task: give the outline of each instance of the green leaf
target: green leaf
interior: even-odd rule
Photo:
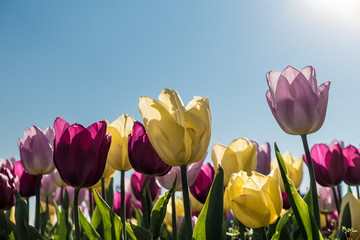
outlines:
[[[287,175],[287,170],[283,159],[278,148],[275,142],[275,147],[276,155],[281,174],[284,184],[285,189],[291,205],[298,225],[303,238],[311,240],[313,239],[317,240],[322,238],[321,234],[311,213],[308,206],[298,193],[291,180]]]
[[[177,232],[177,239],[186,239],[186,223],[184,219],[184,217],[179,228]]]
[[[198,240],[202,239],[211,240],[218,240],[223,238],[222,232],[222,228],[223,218],[223,199],[224,175],[223,168],[219,167],[207,198],[202,210],[197,221],[193,234],[193,238]]]
[[[96,239],[101,240],[102,238],[100,236],[93,227],[87,220],[82,212],[79,207],[79,217],[80,223],[82,227],[82,228],[87,236],[90,240],[94,240]]]
[[[113,180],[113,179],[112,177],[110,183],[106,189],[106,198],[107,202],[111,209],[113,209],[114,195]]]
[[[143,219],[142,214],[139,209],[137,205],[133,202],[132,203],[135,213],[135,216],[137,221],[137,225],[139,226],[143,226]]]
[[[93,189],[93,192],[97,208],[98,208],[101,215],[103,225],[104,229],[104,240],[119,240],[120,238],[120,231],[121,233],[122,225],[120,219],[111,209],[107,203],[102,199],[100,195],[96,189]]]
[[[17,235],[18,235],[20,239],[31,239],[29,238],[28,227],[28,214],[27,205],[24,200],[22,200],[20,195],[15,189],[14,193],[16,197],[15,211],[16,229]]]
[[[168,192],[166,192],[164,196],[160,197],[154,206],[151,212],[150,225],[150,231],[153,235],[153,238],[156,239],[160,236],[161,227],[165,216],[166,215],[167,205],[171,197],[174,193],[175,188],[177,179],[177,176],[175,172],[175,175],[172,187]]]
[[[126,223],[127,239],[129,240],[129,238],[132,240],[137,240],[137,239],[131,226],[130,223]]]
[[[42,236],[33,226],[29,225],[28,226],[29,239],[36,240],[44,240],[44,238]]]
[[[137,239],[146,240],[152,240],[153,238],[152,233],[148,230],[140,226],[132,225],[131,223],[131,226],[135,235]]]
[[[343,228],[348,229],[350,229],[352,226],[351,215],[349,201],[345,206],[344,210],[343,211],[341,222],[340,231],[340,240],[345,240],[347,239],[346,235],[343,231]]]
[[[15,237],[15,235],[16,227],[14,223],[10,221],[10,220],[3,211],[0,211],[0,239],[6,239],[10,236],[8,235],[13,235],[14,239]],[[10,209],[7,211],[11,211]]]
[[[294,210],[290,209],[281,217],[276,226],[275,232],[271,239],[274,240],[279,240],[284,227],[290,220],[294,215],[293,216],[293,211]]]
[[[40,214],[41,216],[41,221],[40,225],[41,233],[44,234],[46,229],[47,224],[50,219],[50,217],[48,209],[44,212],[46,213],[42,213]]]
[[[69,196],[67,191],[65,188],[65,195],[63,199],[61,211],[60,216],[60,222],[58,230],[58,236],[59,240],[68,240],[72,239],[72,222],[69,215]]]

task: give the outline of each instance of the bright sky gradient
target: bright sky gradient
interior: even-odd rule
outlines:
[[[319,84],[331,80],[327,117],[322,128],[308,137],[310,144],[323,142],[330,143],[334,138],[359,147],[360,141],[359,107],[360,97],[360,78],[357,71],[360,65],[360,2],[356,0],[273,0],[242,1],[238,0],[191,0],[176,1],[154,0],[142,1],[106,0],[51,1],[47,0],[1,0],[0,5],[0,105],[1,114],[0,135],[0,158],[20,157],[16,140],[23,135],[24,129],[34,125],[44,128],[53,125],[55,118],[60,116],[72,123],[78,122],[86,126],[104,118],[112,121],[124,113],[134,116],[136,120],[141,120],[138,108],[138,99],[142,96],[157,97],[163,88],[171,88],[177,90],[186,105],[195,95],[209,97],[213,121],[210,151],[214,142],[227,145],[236,138],[243,137],[256,140],[260,143],[276,141],[282,152],[289,151],[299,158],[303,153],[300,137],[288,135],[282,131],[275,121],[267,104],[265,93],[268,88],[265,76],[269,70],[282,71],[288,64],[300,69],[308,65],[315,66]],[[211,161],[209,153],[206,161]]]

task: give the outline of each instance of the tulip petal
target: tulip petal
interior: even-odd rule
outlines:
[[[55,145],[57,145],[59,141],[61,136],[62,136],[64,132],[70,125],[67,121],[60,117],[57,117],[54,123],[55,139]]]

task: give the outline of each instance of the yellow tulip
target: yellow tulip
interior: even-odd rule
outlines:
[[[252,171],[255,171],[257,163],[257,159],[256,155],[257,151],[257,147],[255,143],[251,143],[250,141],[245,138],[238,138],[230,143],[229,147],[216,143],[213,145],[212,154],[212,160],[214,164],[214,169],[216,173],[218,165],[221,165],[224,171],[224,186],[227,186],[229,180],[232,173],[237,173],[241,171],[246,171],[248,175],[251,175]]]
[[[197,96],[184,107],[181,98],[175,90],[165,89],[159,95],[160,102],[148,97],[141,97],[139,101],[139,109],[143,119],[144,125],[150,141],[155,150],[163,161],[172,166],[179,166],[194,163],[202,159],[206,152],[209,144],[211,133],[211,118],[210,107],[208,98],[202,98]]]
[[[132,167],[129,161],[128,154],[128,137],[131,132],[133,127],[134,121],[133,117],[126,114],[124,114],[110,124],[108,124],[107,133],[111,133],[112,139],[107,159],[107,163],[109,163],[111,167],[117,170],[122,171],[122,170],[126,171],[132,168]]]
[[[350,192],[348,192],[344,197],[342,200],[341,205],[340,215],[339,219],[342,219],[343,215],[344,209],[347,203],[349,203],[350,212],[351,214],[351,218],[352,228],[358,232],[352,234],[353,239],[356,239],[360,232],[360,200],[354,197],[354,195]]]
[[[168,202],[166,214],[164,220],[165,225],[166,223],[167,228],[171,233],[172,231],[172,200],[171,198],[169,202]],[[183,201],[179,197],[175,197],[175,209],[177,222],[179,217],[184,217],[185,215]]]
[[[225,208],[230,208],[233,212],[235,217],[244,225],[251,228],[258,228],[270,225],[278,219],[282,210],[282,201],[279,182],[280,177],[278,171],[273,170],[269,175],[265,176],[259,173],[255,172],[250,176],[244,171],[232,175],[228,184],[225,190],[224,200]]]
[[[116,171],[115,169],[111,167],[111,166],[107,161],[106,164],[103,174],[101,178],[110,179],[115,175]]]
[[[303,175],[303,159],[301,158],[295,158],[288,152],[282,155],[283,158],[287,169],[289,178],[291,179],[294,184],[295,188],[298,190],[302,181]],[[277,168],[279,172],[280,171],[278,165],[277,160],[275,157],[271,162],[271,169]],[[285,190],[282,179],[281,180],[280,185],[282,193],[286,191]]]
[[[203,208],[204,204],[203,204],[196,199],[190,192],[189,195],[190,201],[191,211],[197,212],[201,212],[202,208]]]
[[[90,187],[87,188],[89,189],[95,189],[101,194],[102,194],[101,179],[96,183],[96,184]],[[104,181],[105,179],[104,186],[105,184],[105,188],[106,190],[109,186],[111,182],[112,178],[105,178]]]

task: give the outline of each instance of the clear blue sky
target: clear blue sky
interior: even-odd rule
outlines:
[[[323,127],[316,133],[309,136],[310,145],[321,142],[329,143],[336,138],[359,147],[360,137],[359,111],[360,93],[360,79],[358,71],[360,64],[360,3],[355,0],[305,0],[301,1],[285,0],[270,1],[228,0],[186,0],[182,1],[154,0],[143,1],[107,0],[48,1],[2,0],[0,4],[0,154],[1,158],[19,157],[17,139],[21,137],[25,128],[36,125],[42,128],[53,125],[55,118],[60,116],[72,123],[76,122],[87,125],[104,118],[112,121],[124,113],[134,116],[136,120],[141,120],[138,108],[138,99],[142,96],[157,97],[163,88],[177,89],[185,104],[195,95],[207,96],[210,101],[213,120],[210,152],[214,141],[227,145],[236,138],[243,137],[256,140],[260,143],[277,141],[281,152],[289,151],[299,158],[303,152],[300,137],[285,134],[276,123],[267,104],[265,93],[267,89],[265,74],[271,70],[281,71],[289,64],[299,69],[309,64],[316,68],[319,83],[331,81],[327,116]],[[209,153],[207,161],[211,161]]]

